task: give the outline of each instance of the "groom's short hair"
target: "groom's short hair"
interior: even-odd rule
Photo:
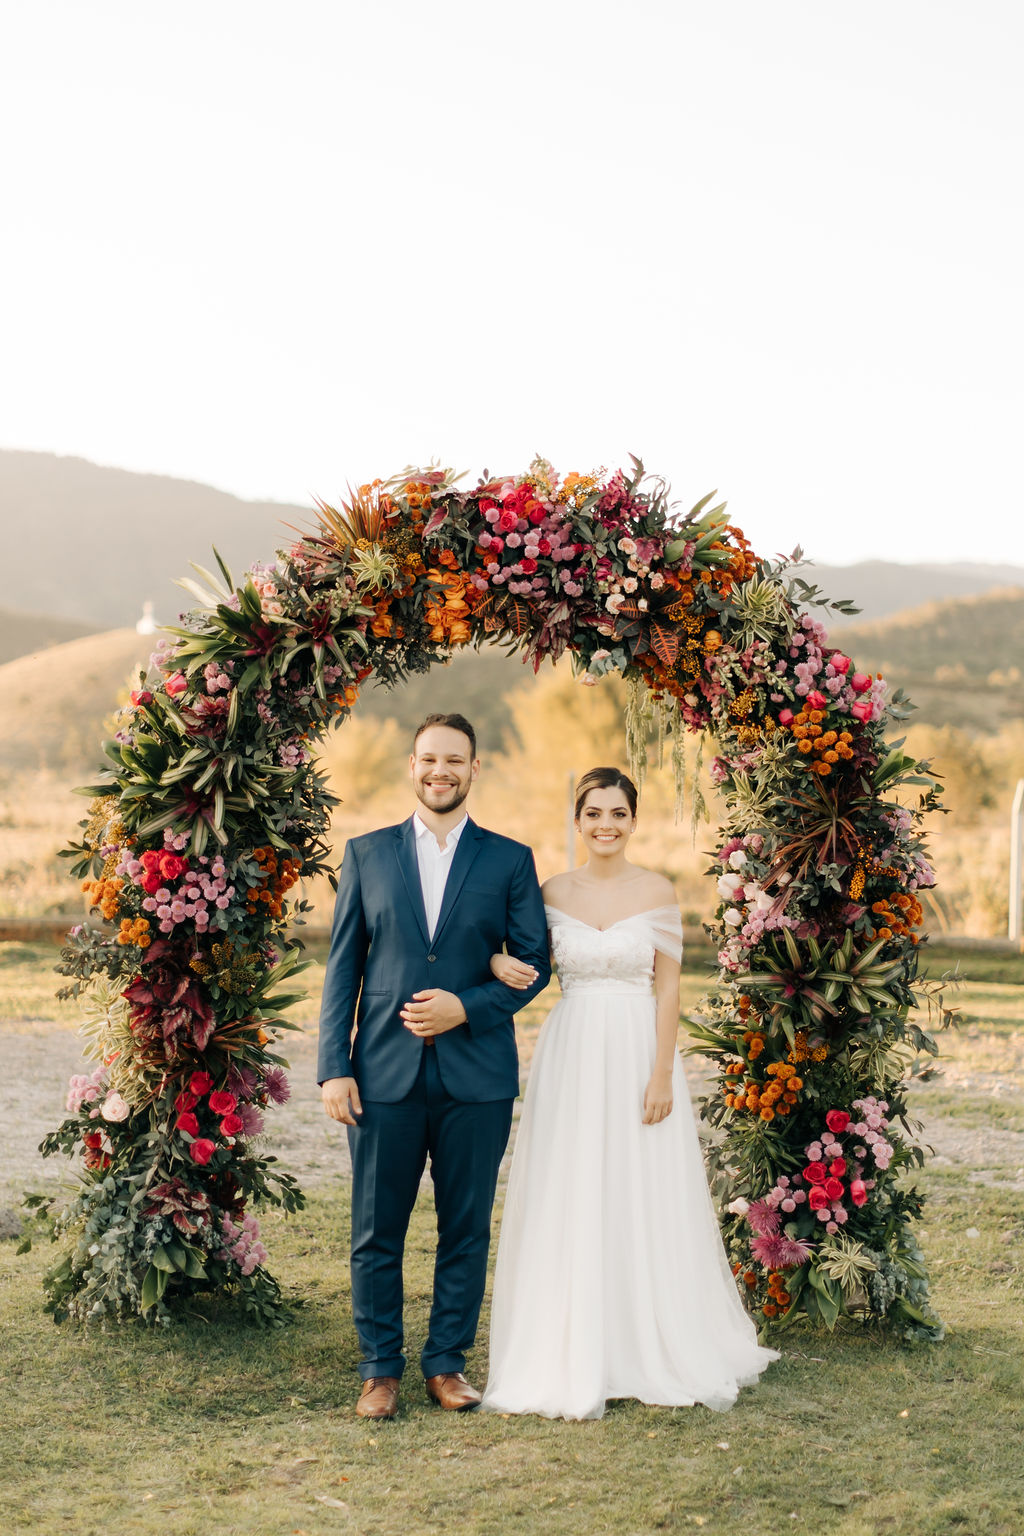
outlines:
[[[476,733],[471,723],[460,713],[432,713],[424,719],[415,732],[413,744],[414,751],[420,735],[429,728],[436,726],[443,726],[457,731],[467,736],[470,744],[470,760],[474,761],[477,756]]]

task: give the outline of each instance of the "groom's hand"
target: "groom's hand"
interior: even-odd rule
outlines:
[[[362,1115],[362,1107],[356,1082],[353,1077],[326,1079],[322,1085],[322,1102],[327,1115],[344,1124],[354,1126],[359,1123],[355,1117]]]
[[[467,1016],[462,1004],[456,995],[442,989],[430,989],[413,994],[413,999],[400,1010],[400,1016],[410,1032],[421,1038],[435,1036],[453,1029],[466,1022]]]

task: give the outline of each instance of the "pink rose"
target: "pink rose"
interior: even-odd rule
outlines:
[[[205,1165],[209,1163],[216,1151],[216,1144],[208,1138],[200,1138],[193,1141],[189,1149],[192,1159],[196,1164]]]
[[[130,699],[132,704],[138,706],[144,706],[150,704],[154,697],[150,691],[142,689],[143,690],[133,690],[130,694]]]
[[[850,680],[851,685],[855,693],[863,693],[869,690],[872,685],[872,680],[869,675],[858,672],[854,674]]]
[[[806,703],[811,709],[818,710],[826,709],[829,701],[821,692],[814,690],[806,696]]]
[[[126,1120],[130,1112],[128,1104],[116,1090],[110,1092],[101,1107],[100,1113],[108,1122],[120,1122]]]
[[[786,708],[780,711],[778,718],[780,725],[785,726],[791,725],[795,717],[791,709]]]
[[[188,683],[183,673],[179,671],[167,678],[165,684],[166,691],[169,696],[174,697],[181,695],[187,690]]]
[[[872,707],[870,703],[862,700],[854,702],[851,706],[851,714],[864,723],[868,723],[872,715]]]
[[[850,1185],[850,1196],[855,1206],[862,1207],[866,1202],[868,1197],[865,1182],[859,1179],[853,1179]]]
[[[851,664],[851,659],[839,652],[834,652],[829,659],[832,666],[836,672],[845,675],[848,671]]]
[[[826,1115],[826,1123],[830,1131],[837,1135],[843,1134],[847,1129],[850,1123],[850,1116],[846,1111],[830,1110]]]

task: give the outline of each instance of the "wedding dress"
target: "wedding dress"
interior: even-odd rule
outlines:
[[[547,916],[562,996],[543,1025],[533,1060],[508,1183],[494,1278],[486,1409],[573,1419],[601,1418],[607,1399],[628,1397],[652,1404],[728,1408],[778,1353],[760,1347],[729,1270],[709,1192],[686,1081],[678,1055],[673,1070],[674,1109],[657,1125],[642,1124],[644,1094],[655,1061],[654,957],[657,949],[679,959],[683,934],[675,907],[650,909],[600,930],[549,906]]]

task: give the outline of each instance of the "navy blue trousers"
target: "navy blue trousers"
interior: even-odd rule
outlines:
[[[424,1046],[418,1078],[406,1099],[391,1104],[362,1098],[363,1113],[357,1126],[348,1129],[353,1174],[352,1207],[351,1285],[354,1320],[363,1357],[359,1369],[363,1380],[377,1376],[401,1377],[405,1366],[403,1326],[403,1253],[408,1224],[428,1157],[433,1183],[438,1235],[428,1336],[420,1358],[424,1377],[464,1370],[466,1351],[473,1345],[485,1286],[492,1210],[498,1172],[511,1127],[513,1099],[468,1104],[451,1098],[440,1079],[436,1048]]]

